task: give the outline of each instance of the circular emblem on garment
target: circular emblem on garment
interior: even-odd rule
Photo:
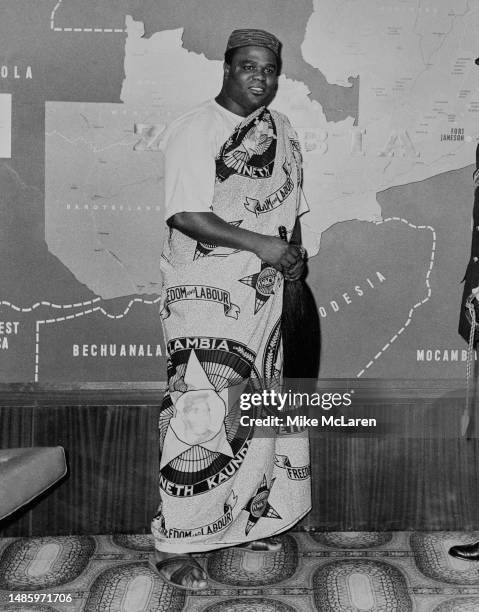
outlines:
[[[264,296],[269,296],[273,294],[277,275],[277,271],[272,267],[266,267],[261,271],[257,280],[256,289],[258,293]]]
[[[223,425],[226,414],[226,406],[224,400],[218,395],[214,389],[189,390],[181,395],[175,405],[176,411],[176,416],[170,420],[170,425],[179,439],[192,446],[210,441],[218,434]]]
[[[260,376],[254,364],[257,355],[244,344],[230,339],[210,337],[179,337],[171,340],[167,345],[169,388],[165,394],[160,415],[160,444],[161,448],[160,487],[169,495],[180,497],[190,496],[208,492],[232,477],[244,461],[252,437],[253,427],[241,423],[240,394],[252,392]],[[247,415],[254,418],[258,409],[253,406]]]
[[[251,120],[245,124],[240,124],[232,135],[222,147],[216,159],[216,180],[221,183],[234,173],[249,179],[264,179],[272,176],[276,151],[277,134],[276,127],[271,114],[267,109],[260,109],[257,114],[252,116]]]
[[[269,491],[265,491],[258,493],[252,501],[250,511],[253,516],[258,518],[262,516],[266,507],[269,494]]]
[[[257,314],[265,305],[274,293],[277,278],[282,278],[278,271],[270,266],[265,262],[261,262],[260,270],[238,280],[242,283],[254,289],[256,294],[255,297],[255,301],[254,314]]]

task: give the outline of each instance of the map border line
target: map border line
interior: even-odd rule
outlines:
[[[63,0],[58,0],[50,15],[50,29],[55,32],[70,32],[105,33],[127,33],[127,28],[86,28],[64,27],[59,27],[55,26],[55,15],[61,4],[62,4]]]
[[[97,306],[84,311],[62,317],[42,320],[37,320],[35,324],[35,353],[34,376],[34,382],[39,383],[40,353],[40,326],[70,320],[96,312],[100,312],[109,319],[120,319],[126,316],[134,303],[141,303],[151,305],[158,303],[162,296],[159,296],[152,300],[147,300],[143,298],[134,298],[129,301],[123,312],[117,315],[110,314],[101,306]],[[101,300],[103,298],[96,298],[95,301]]]
[[[429,280],[434,266],[437,237],[435,230],[432,226],[424,225],[416,225],[411,223],[405,219],[400,217],[389,217],[380,221],[374,221],[374,225],[380,225],[387,222],[394,221],[399,221],[416,230],[431,230],[433,237],[432,246],[428,270],[426,274],[425,282],[427,289],[427,294],[425,298],[414,304],[409,311],[407,319],[403,326],[399,329],[373,358],[367,363],[365,367],[356,374],[356,378],[360,378],[391,346],[405,330],[411,322],[415,310],[424,304],[430,299],[432,292]]]

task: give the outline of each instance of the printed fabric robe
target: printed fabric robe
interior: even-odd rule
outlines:
[[[240,395],[270,387],[280,381],[282,356],[280,327],[283,283],[283,275],[252,253],[198,242],[173,229],[166,242],[162,260],[164,280],[160,313],[167,343],[168,383],[160,415],[160,508],[151,525],[156,548],[174,553],[204,551],[268,537],[290,528],[310,510],[310,474],[308,434],[297,427],[257,427],[253,419],[269,415],[284,417],[279,411],[261,405],[241,408]],[[296,135],[284,114],[261,108],[243,120],[221,148],[216,159],[216,179],[212,211],[231,225],[276,237],[281,224],[291,234],[298,212],[301,177],[301,156]]]

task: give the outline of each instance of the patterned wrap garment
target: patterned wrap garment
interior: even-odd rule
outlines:
[[[282,360],[280,322],[281,318],[283,281],[282,274],[250,252],[198,242],[172,228],[167,238],[162,259],[164,279],[160,314],[167,344],[168,384],[160,415],[160,508],[151,525],[156,548],[174,553],[204,551],[268,537],[290,528],[310,510],[310,478],[308,432],[292,427],[258,427],[249,420],[278,412],[259,405],[241,410],[240,393],[259,390],[280,380]],[[263,107],[242,120],[217,154],[215,187],[211,211],[232,225],[276,237],[281,224],[291,233],[299,211],[301,175],[301,156],[297,137],[286,116]]]

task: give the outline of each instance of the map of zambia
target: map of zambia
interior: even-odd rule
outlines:
[[[52,382],[85,381],[164,380],[164,346],[159,319],[160,257],[163,232],[162,157],[157,149],[162,130],[175,117],[219,91],[224,42],[232,28],[259,26],[275,32],[284,43],[284,64],[274,108],[287,114],[299,135],[304,157],[305,195],[311,211],[303,218],[303,234],[310,256],[308,281],[316,298],[322,326],[321,377],[458,377],[463,375],[462,342],[456,332],[462,280],[469,249],[472,194],[471,167],[478,138],[479,68],[474,64],[479,17],[479,1],[400,2],[266,1],[259,6],[251,1],[120,2],[6,1],[9,8],[0,26],[4,60],[0,70],[0,166],[2,206],[0,288],[0,380]],[[224,312],[221,301],[211,306]]]

